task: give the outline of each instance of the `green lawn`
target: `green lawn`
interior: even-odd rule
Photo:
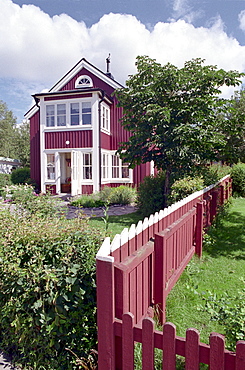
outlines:
[[[209,334],[214,331],[224,334],[224,328],[215,321],[211,321],[211,315],[204,310],[204,302],[203,297],[207,297],[215,293],[219,297],[226,292],[229,297],[237,296],[244,286],[244,282],[240,279],[245,277],[245,199],[238,198],[232,200],[232,203],[228,210],[218,219],[217,226],[210,229],[205,239],[203,256],[201,260],[194,258],[187,267],[176,285],[168,297],[167,308],[167,321],[171,321],[176,325],[178,335],[184,336],[186,328],[195,327],[201,332],[201,340],[208,343]]]

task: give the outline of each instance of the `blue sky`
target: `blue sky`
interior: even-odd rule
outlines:
[[[84,57],[99,68],[105,70],[105,58],[111,53],[111,72],[120,83],[124,84],[128,75],[135,72],[135,59],[137,55],[148,55],[163,64],[170,62],[181,67],[185,61],[197,57],[205,58],[207,63],[216,65],[227,70],[235,69],[245,73],[245,1],[226,0],[65,0],[0,0],[0,99],[6,102],[17,118],[18,124],[22,121],[24,114],[32,104],[31,94],[49,89],[59,79],[78,61]],[[233,93],[230,88],[224,91],[226,97]]]

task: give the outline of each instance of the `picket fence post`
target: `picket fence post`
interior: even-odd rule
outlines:
[[[202,238],[203,230],[203,217],[204,207],[203,202],[199,202],[198,204],[197,202],[196,220],[196,224],[195,247],[195,252],[201,259],[202,253],[202,246],[203,236]]]

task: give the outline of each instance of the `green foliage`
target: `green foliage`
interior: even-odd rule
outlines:
[[[186,172],[197,163],[206,163],[217,158],[220,150],[224,144],[224,134],[220,133],[223,122],[221,118],[222,114],[227,108],[224,101],[218,97],[221,92],[220,87],[224,85],[233,86],[240,84],[239,78],[244,75],[235,71],[226,71],[211,65],[204,65],[204,61],[198,58],[185,62],[184,67],[180,69],[169,63],[162,66],[153,59],[145,56],[139,56],[136,63],[137,73],[129,78],[125,87],[117,90],[116,95],[120,105],[124,110],[122,125],[130,134],[128,141],[122,143],[118,151],[122,159],[129,163],[132,167],[137,164],[149,162],[153,160],[157,169],[166,171],[165,184],[165,195],[167,196],[171,181],[171,175],[180,169]]]
[[[0,100],[0,156],[6,157],[9,158],[16,158],[15,147],[16,132],[15,131],[16,118],[14,117],[13,112],[9,110],[7,106],[4,102]]]
[[[30,182],[30,168],[25,167],[23,168],[18,168],[12,171],[11,176],[11,180],[13,184],[23,184],[28,183],[29,180]]]
[[[182,199],[195,192],[204,188],[204,182],[202,178],[198,177],[192,178],[189,176],[182,179],[175,181],[171,187],[171,193],[169,199],[171,203],[174,203]]]
[[[71,201],[71,205],[79,207],[91,208],[102,207],[111,204],[117,204],[126,205],[131,203],[136,200],[136,189],[128,186],[121,185],[121,186],[114,188],[104,187],[102,191],[100,192],[89,195],[82,195],[77,197]]]
[[[225,118],[221,127],[222,132],[224,133],[225,145],[222,151],[221,159],[228,164],[232,164],[245,161],[245,144],[244,146],[245,138],[245,100],[245,90],[243,86],[240,91],[236,91],[234,95],[227,103],[227,111],[225,114]]]
[[[231,298],[226,292],[220,298],[215,294],[209,293],[209,297],[203,298],[205,301],[205,307],[206,311],[210,314],[212,320],[216,321],[224,327],[224,334],[226,338],[226,347],[234,352],[237,340],[245,340],[245,309],[244,305],[245,295],[245,288],[237,293],[239,294]]]
[[[164,208],[164,191],[165,175],[162,171],[154,177],[152,176],[145,177],[143,181],[138,188],[138,197],[137,204],[139,208],[139,212],[146,217]]]
[[[128,186],[121,185],[121,186],[113,188],[110,193],[108,200],[109,204],[114,204],[127,205],[131,203],[135,202],[137,194],[136,191],[136,189]]]
[[[205,188],[206,187],[216,183],[221,179],[227,175],[231,173],[231,167],[230,167],[226,165],[214,164],[203,168],[201,172],[203,179]]]
[[[15,209],[17,214],[21,215],[22,214],[26,217],[30,218],[34,215],[42,217],[55,217],[60,211],[59,203],[59,199],[53,197],[48,194],[39,194],[39,195],[35,193],[32,186],[27,184],[23,185],[8,185],[3,188],[2,194],[5,201],[6,202],[10,201],[15,204]]]
[[[6,185],[10,185],[11,183],[10,175],[8,174],[2,174],[1,172],[0,177],[0,195],[1,197],[3,193],[3,189]]]
[[[75,358],[72,352],[80,358],[86,356],[92,348],[96,347],[96,311],[95,264],[95,254],[101,242],[100,234],[89,227],[86,219],[77,218],[72,220],[66,220],[58,218],[46,219],[34,216],[30,219],[19,217],[6,211],[0,211],[0,218],[1,227],[0,234],[0,334],[1,348],[14,354],[16,362],[24,365],[26,369],[71,370],[75,368]]]
[[[245,163],[238,163],[232,167],[231,173],[232,181],[233,194],[236,195],[240,196],[245,197]]]

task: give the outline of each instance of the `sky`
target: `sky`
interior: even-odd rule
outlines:
[[[136,72],[135,63],[137,55],[147,55],[163,65],[169,62],[179,67],[183,66],[184,62],[193,58],[205,59],[206,63],[216,65],[220,68],[245,72],[245,0],[80,0],[0,0],[0,100],[4,101],[17,118],[17,123],[21,123],[25,114],[34,103],[31,95],[48,90],[83,57],[100,69],[106,71],[106,58],[110,52],[111,58],[111,72],[117,81],[124,85],[129,75]],[[233,91],[230,87],[223,90],[223,95],[229,98]]]

